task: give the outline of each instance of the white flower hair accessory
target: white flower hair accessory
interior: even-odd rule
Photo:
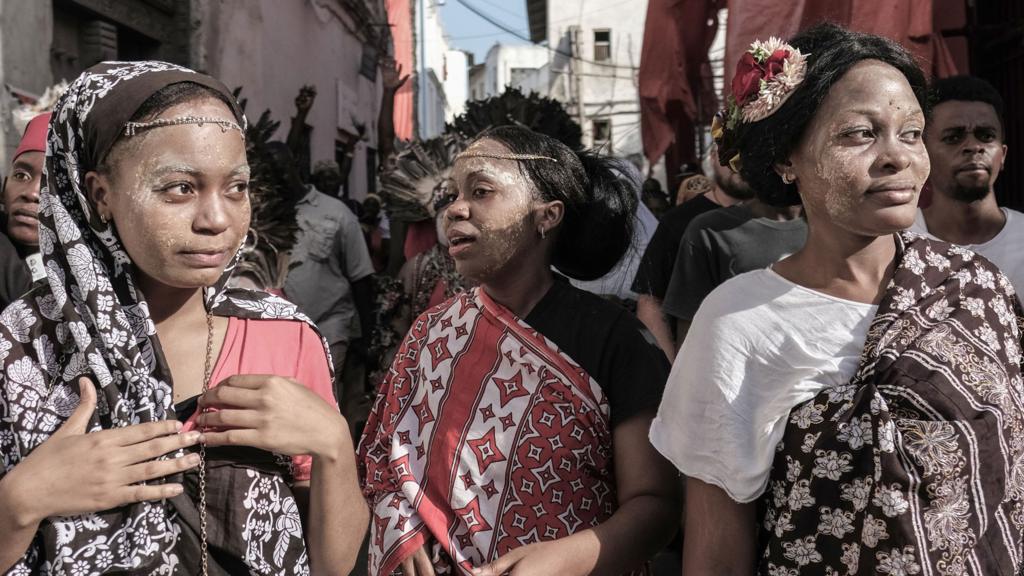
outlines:
[[[772,36],[766,41],[755,40],[738,62],[725,109],[715,115],[711,131],[713,139],[718,143],[720,157],[738,172],[740,163],[737,153],[733,150],[731,134],[740,123],[750,123],[762,120],[774,114],[785,102],[805,79],[808,55],[778,38]]]

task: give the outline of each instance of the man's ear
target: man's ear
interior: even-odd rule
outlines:
[[[535,212],[535,219],[538,232],[542,237],[546,236],[559,226],[564,217],[565,207],[563,201],[558,200],[544,203],[536,207]]]
[[[108,176],[95,171],[88,171],[85,175],[84,181],[88,200],[95,209],[96,216],[104,223],[110,221],[112,216],[110,185],[110,180]]]

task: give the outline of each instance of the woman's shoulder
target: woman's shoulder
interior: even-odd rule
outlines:
[[[294,378],[303,374],[315,364],[322,364],[326,371],[327,355],[322,338],[315,328],[303,320],[294,319],[245,318],[232,316],[228,318],[228,329],[218,366],[224,371],[223,377],[232,374],[273,374]]]
[[[777,274],[766,268],[742,273],[727,280],[711,291],[701,304],[696,317],[745,317],[779,305],[779,297],[787,292],[786,287]]]

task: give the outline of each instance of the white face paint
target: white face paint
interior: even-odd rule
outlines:
[[[929,159],[923,143],[924,115],[906,78],[896,68],[875,60],[866,60],[855,65],[832,86],[790,159],[810,226],[840,228],[859,235],[876,237],[908,228],[914,221],[918,196],[929,172]]]
[[[544,257],[534,221],[535,191],[516,160],[479,157],[465,157],[456,161],[452,173],[452,185],[457,199],[445,210],[444,235],[450,242],[449,252],[454,259],[459,273],[479,283],[485,283],[488,279],[526,259]],[[474,143],[467,151],[506,156],[511,152],[496,140],[484,139]]]
[[[186,124],[150,129],[116,145],[107,159],[109,173],[100,177],[107,189],[105,205],[122,242],[137,270],[149,279],[169,287],[188,288],[212,285],[218,280],[244,239],[251,218],[248,191],[249,170],[246,159],[244,138],[235,130],[224,131],[215,124],[198,125]],[[189,115],[214,117],[235,121],[231,111],[220,101],[208,99],[174,105],[157,118],[171,118]]]

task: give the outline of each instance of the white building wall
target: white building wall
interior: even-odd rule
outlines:
[[[22,135],[12,121],[12,111],[19,104],[11,94],[10,88],[40,96],[51,83],[50,49],[53,32],[53,16],[51,2],[0,2],[0,84],[3,96],[0,100],[0,145],[3,151],[0,172],[7,174],[11,158],[20,141]]]
[[[340,131],[363,134],[356,146],[348,185],[351,196],[361,200],[373,175],[366,168],[367,148],[376,148],[377,126],[381,92],[378,75],[374,82],[359,73],[364,45],[337,3],[330,0],[309,0],[299,3],[270,0],[219,0],[197,3],[199,27],[195,33],[193,48],[198,67],[221,79],[229,87],[243,86],[242,96],[248,99],[247,113],[255,119],[267,107],[281,126],[275,138],[285,139],[295,110],[294,100],[301,86],[314,83],[318,94],[306,122],[313,127],[310,144],[312,161],[335,159],[335,143]]]
[[[488,52],[485,62],[486,75],[485,80],[485,97],[494,96],[504,92],[506,86],[512,85],[526,92],[532,89],[543,88],[546,83],[539,80],[540,70],[545,69],[550,60],[550,51],[545,47],[528,44],[518,45],[495,44]],[[522,72],[515,75],[516,69]],[[541,92],[546,94],[546,89]]]
[[[486,98],[486,85],[487,71],[486,62],[478,64],[471,68],[469,74],[469,100],[481,100]]]
[[[469,99],[468,60],[468,55],[460,50],[449,50],[446,55],[447,64],[446,75],[443,82],[447,105],[445,112],[445,121],[450,123],[454,117],[462,114],[465,109],[465,103]]]
[[[441,4],[435,0],[413,0],[414,12],[413,24],[414,28],[413,35],[417,43],[414,47],[414,61],[419,62],[421,51],[425,70],[417,70],[414,76],[417,92],[422,99],[417,102],[417,116],[419,124],[419,136],[425,139],[440,135],[444,128],[444,123],[464,108],[468,90],[468,60],[465,54],[452,48],[447,40],[440,10]],[[423,22],[419,18],[419,14],[414,10],[423,10]],[[418,78],[421,71],[424,78]]]
[[[549,78],[550,95],[566,103],[570,112],[581,123],[585,145],[593,145],[593,119],[610,120],[612,129],[612,151],[615,156],[635,158],[642,153],[637,77],[644,30],[647,0],[636,0],[625,7],[620,0],[552,0],[547,3],[549,45],[565,53],[570,53],[572,30],[578,31],[578,60],[573,61],[561,54],[554,55]],[[602,64],[594,63],[594,30],[605,29],[611,31],[611,58]],[[575,105],[581,99],[583,103],[582,111]]]

